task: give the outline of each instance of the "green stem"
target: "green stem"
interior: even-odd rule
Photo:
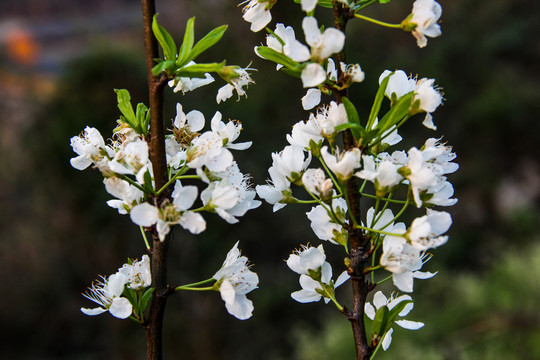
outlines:
[[[152,249],[151,248],[149,244],[148,240],[146,236],[145,230],[144,230],[143,226],[139,226],[141,233],[145,243],[145,245],[147,249],[148,250]]]
[[[329,177],[332,181],[337,190],[341,193],[343,193],[341,188],[339,184],[334,177],[332,173],[327,166],[322,158],[322,156],[317,156],[318,159],[322,165]]]
[[[144,193],[145,193],[148,191],[144,188],[138,183],[130,178],[126,175],[124,175],[116,174],[119,175],[118,177],[124,180],[130,184],[134,186],[140,190]],[[152,190],[152,194],[155,194],[155,192],[156,191]]]
[[[391,28],[397,28],[401,29],[401,24],[392,24],[384,22],[365,16],[358,14],[353,15],[357,18],[370,22],[386,27]]]
[[[215,279],[211,278],[199,282],[183,285],[176,287],[175,290],[197,290],[201,289],[208,290],[213,288],[214,287],[204,288],[196,288],[194,289],[193,287],[206,284],[210,282],[215,281]]]
[[[201,178],[197,175],[184,175],[186,176],[180,175],[181,176],[177,175],[180,173],[178,173],[170,179],[164,186],[157,191],[156,195],[160,195],[164,190],[174,182],[177,180],[186,179],[199,179]]]
[[[207,291],[216,290],[213,286],[211,287],[196,288],[188,287],[186,288],[182,286],[180,286],[176,288],[175,287],[175,291],[180,290],[199,291]]]
[[[379,285],[391,279],[393,275],[391,275],[381,280],[376,283],[375,284],[375,285]]]
[[[408,202],[404,200],[397,200],[389,198],[380,198],[374,195],[369,194],[361,192],[363,193],[360,194],[364,197],[370,198],[373,199],[380,199],[387,202],[399,204],[404,204]]]
[[[355,8],[355,12],[357,12],[369,6],[378,1],[379,0],[371,0],[366,3],[367,4],[362,5],[356,9]]]
[[[359,225],[358,225],[353,226],[357,229],[359,229],[366,230],[366,231],[378,233],[386,235],[401,237],[405,237],[405,235],[404,234],[392,233],[379,230],[363,226]]]

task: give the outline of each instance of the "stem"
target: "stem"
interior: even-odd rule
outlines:
[[[159,51],[157,42],[153,34],[151,25],[155,10],[155,0],[141,0],[143,22],[146,63],[148,81],[150,112],[151,117],[150,124],[150,139],[149,143],[150,155],[154,174],[155,189],[161,189],[167,183],[168,177],[166,162],[164,125],[163,127],[163,90],[166,80],[165,76],[157,77],[153,76],[152,71],[155,59],[159,57]],[[152,261],[151,267],[152,271],[152,284],[154,288],[153,298],[149,308],[149,315],[148,320],[145,324],[147,349],[147,360],[159,360],[163,359],[162,342],[162,333],[164,313],[168,296],[170,292],[167,282],[167,268],[166,264],[169,236],[161,243],[155,228],[153,238]],[[158,205],[169,196],[170,191],[163,191],[160,195],[156,195],[155,201]]]
[[[145,227],[139,226],[140,228],[141,234],[144,240],[146,248],[148,249],[146,250],[151,250],[151,248],[148,242],[144,228]]]
[[[366,263],[369,259],[370,239],[361,231],[355,226],[350,226],[348,231],[350,254],[349,252],[350,262],[348,270],[351,280],[353,295],[353,303],[352,310],[346,310],[342,311],[348,318],[351,324],[354,337],[357,360],[369,360],[372,350],[366,336],[364,320],[364,307],[369,289],[369,284],[363,273],[363,269]],[[355,220],[361,218],[360,200],[361,196],[359,182],[359,178],[353,177],[345,183],[346,191],[346,199],[350,210],[349,217]],[[354,14],[348,7],[337,1],[333,1],[334,27],[345,33],[347,21],[354,18]],[[356,146],[354,138],[350,130],[346,130],[343,134],[343,140],[345,151],[350,150]],[[337,104],[342,103],[342,98],[347,96],[347,89],[342,89],[334,92]],[[345,51],[343,50],[337,54],[337,63],[345,62]],[[342,78],[343,74],[339,66],[338,69],[338,79]]]
[[[211,278],[199,282],[188,284],[176,287],[175,290],[194,290],[188,288],[193,288],[193,287],[206,284],[210,282],[215,281],[215,279]],[[207,288],[203,288],[202,289],[206,289]],[[197,289],[201,289],[201,288],[199,288]]]
[[[380,25],[385,27],[392,28],[397,28],[401,29],[401,24],[393,24],[384,22],[365,16],[358,14],[353,15],[357,18]]]

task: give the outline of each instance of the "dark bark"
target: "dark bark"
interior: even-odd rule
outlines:
[[[348,318],[351,324],[354,337],[357,360],[369,360],[373,350],[368,342],[365,330],[364,317],[364,307],[367,296],[370,290],[370,285],[366,280],[363,271],[366,263],[370,256],[369,239],[359,230],[353,228],[353,222],[349,217],[349,222],[350,226],[348,230],[350,254],[349,252],[350,262],[348,271],[351,278],[353,297],[353,303],[352,310],[345,309],[343,312]],[[354,217],[358,222],[361,218],[360,197],[358,179],[353,177],[347,181],[347,201],[350,207],[350,217]],[[340,3],[334,1],[333,7],[334,13],[334,23],[335,27],[345,33],[346,27],[348,20],[354,17],[349,8],[344,6]],[[350,130],[343,132],[343,141],[345,150],[349,150],[356,146],[353,136]],[[340,62],[345,62],[345,48],[337,56],[338,79],[341,78],[341,73]],[[347,96],[347,88],[335,92],[336,100],[338,103],[342,103],[342,98]]]
[[[163,90],[166,78],[153,76],[152,69],[155,64],[154,59],[159,57],[159,48],[152,31],[152,20],[155,13],[155,0],[141,0],[143,20],[145,49],[149,91],[150,125],[150,133],[149,148],[154,174],[155,188],[159,189],[167,183],[167,174],[163,117]],[[164,315],[169,289],[167,282],[167,262],[168,237],[162,242],[160,241],[154,228],[152,250],[152,285],[154,289],[153,298],[150,304],[148,320],[145,324],[148,360],[159,360],[163,359],[162,348],[162,332]],[[160,196],[154,199],[157,206],[170,195],[165,190]]]

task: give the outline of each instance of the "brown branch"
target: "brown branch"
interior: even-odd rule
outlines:
[[[364,307],[367,296],[370,290],[369,284],[366,280],[363,271],[366,264],[370,257],[369,240],[361,231],[351,226],[348,230],[350,254],[350,264],[348,270],[351,280],[353,295],[353,303],[352,310],[348,310],[344,312],[351,324],[353,332],[357,357],[357,360],[369,360],[373,350],[368,342],[365,330],[364,317]],[[360,198],[358,179],[354,177],[347,182],[347,199],[350,209],[350,213],[353,218],[357,220],[361,219]],[[334,16],[334,23],[335,27],[345,33],[347,21],[355,16],[349,8],[334,0],[333,4]],[[346,130],[343,135],[343,139],[345,150],[353,149],[356,145],[353,136],[350,130]],[[347,88],[335,92],[336,100],[338,103],[342,103],[342,98],[347,96]],[[345,49],[337,54],[337,63],[345,62]],[[342,78],[341,67],[338,65],[338,79]],[[352,224],[352,220],[349,217],[349,223]]]
[[[152,22],[155,12],[155,0],[141,0],[143,20],[146,66],[148,78],[150,114],[150,139],[149,143],[151,160],[154,174],[155,188],[159,189],[167,183],[167,172],[165,146],[165,137],[163,121],[163,91],[165,83],[165,77],[157,77],[152,74],[152,69],[155,64],[153,60],[159,57],[159,48],[152,31]],[[167,280],[167,268],[166,264],[167,258],[168,238],[161,242],[154,228],[152,256],[152,285],[154,289],[153,299],[150,305],[148,322],[145,324],[148,360],[159,360],[163,359],[162,348],[162,333],[164,314],[167,298],[169,294]],[[169,192],[165,191],[154,200],[158,205],[169,196]]]

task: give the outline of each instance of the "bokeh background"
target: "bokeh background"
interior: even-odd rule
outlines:
[[[90,303],[80,295],[99,274],[112,274],[128,257],[137,258],[145,251],[136,226],[104,204],[109,198],[98,172],[74,170],[68,163],[73,154],[68,141],[88,124],[109,135],[118,116],[113,88],[128,88],[136,102],[147,102],[139,2],[124,0],[1,0],[0,5],[0,279],[0,357],[7,359],[145,359],[144,330],[133,322],[117,320],[107,314],[90,318],[78,311]],[[380,72],[389,68],[436,79],[447,99],[433,116],[439,129],[435,134],[412,122],[400,132],[409,138],[405,146],[420,146],[427,137],[443,135],[458,155],[460,171],[450,176],[460,202],[450,210],[454,221],[448,245],[436,250],[426,269],[440,272],[433,280],[415,282],[415,309],[408,318],[427,323],[419,332],[395,329],[391,352],[380,354],[382,359],[540,359],[540,233],[540,120],[540,2],[533,0],[441,0],[443,35],[419,50],[410,34],[356,21],[349,23],[347,50],[349,62],[359,62],[366,74],[365,82],[353,88],[350,95],[362,116],[368,115]],[[288,270],[283,261],[298,244],[318,243],[300,206],[288,206],[274,215],[265,203],[233,226],[208,215],[209,229],[197,238],[180,229],[172,240],[169,259],[171,284],[182,284],[208,278],[219,268],[227,251],[238,240],[260,276],[261,288],[250,294],[256,306],[253,318],[243,323],[227,314],[218,293],[188,293],[172,297],[168,303],[164,335],[166,359],[227,359],[295,360],[352,359],[354,351],[348,322],[331,305],[295,303],[289,294],[299,288],[297,275]],[[256,184],[265,183],[271,153],[286,146],[285,135],[296,121],[307,118],[298,101],[304,92],[299,82],[275,71],[272,65],[255,56],[251,49],[263,41],[263,33],[252,34],[235,1],[157,0],[161,23],[178,39],[188,18],[195,15],[197,38],[225,22],[230,26],[221,42],[201,57],[201,61],[222,60],[259,69],[245,99],[215,105],[216,84],[185,95],[168,93],[165,111],[168,119],[174,116],[175,103],[180,100],[186,110],[200,109],[209,119],[216,110],[243,123],[242,141],[254,140],[251,150],[235,154],[243,172],[250,172]],[[372,6],[369,15],[390,22],[400,22],[410,11],[412,1],[393,1],[389,4]],[[280,0],[271,13],[280,22],[299,25],[302,16],[299,6],[288,0]],[[340,264],[339,253],[328,250],[328,256]],[[338,292],[347,304],[347,288]]]

